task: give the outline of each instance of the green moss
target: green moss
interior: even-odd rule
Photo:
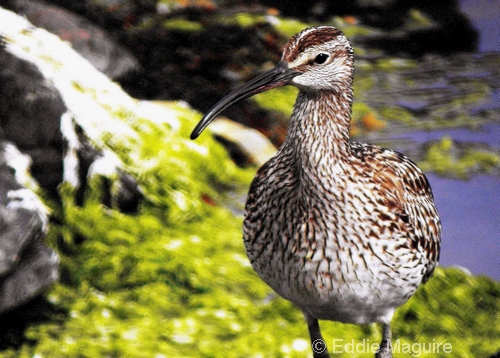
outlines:
[[[236,22],[240,27],[245,28],[254,26],[258,24],[266,22],[265,21],[265,16],[263,15],[253,14],[241,12],[235,15],[234,18],[228,17],[227,16],[226,22],[227,20],[231,21],[231,20]]]
[[[288,118],[291,116],[296,98],[298,94],[298,89],[292,86],[287,86],[279,88],[273,89],[272,91],[268,91],[261,93],[251,98],[260,106],[268,110],[276,111],[282,113]]]
[[[497,153],[471,148],[466,148],[459,153],[459,149],[457,149],[452,139],[447,136],[445,136],[438,142],[428,147],[424,160],[418,163],[424,171],[431,170],[443,175],[452,176],[460,178],[468,178],[472,172],[487,172],[500,167],[500,157]]]
[[[176,30],[186,32],[193,32],[202,31],[203,29],[203,25],[198,22],[188,20],[179,18],[173,18],[175,19],[171,19],[164,21],[163,26],[168,29]]]
[[[245,13],[238,13],[234,14],[229,14],[218,15],[216,13],[210,22],[214,24],[220,25],[233,26],[239,26],[243,28],[251,27],[265,22],[265,16]]]
[[[363,116],[374,112],[374,109],[372,108],[368,105],[362,102],[354,102],[353,104],[352,111],[352,115],[353,119],[357,120],[361,120]]]
[[[410,21],[410,25],[408,26],[415,27],[428,27],[432,25],[433,25],[433,21],[418,9],[411,9],[408,14],[409,16]]]
[[[371,30],[365,26],[358,26],[356,18],[347,16],[345,17],[334,16],[329,20],[328,24],[338,28],[342,30],[342,31],[351,41],[353,37],[358,36],[365,36],[370,34]],[[346,21],[346,19],[350,19],[350,21]]]
[[[72,81],[72,84],[74,88],[78,91],[83,93],[84,92],[87,90],[81,86],[77,81]]]
[[[354,79],[354,89],[355,97],[358,97],[358,95],[362,96],[365,92],[370,91],[373,87],[375,83],[374,79],[370,76],[364,75],[356,75]]]
[[[301,21],[295,19],[285,18],[276,18],[276,23],[273,24],[274,28],[285,38],[289,38],[303,30],[314,25],[310,23],[305,23]]]
[[[412,113],[404,108],[396,106],[386,106],[379,109],[380,115],[385,119],[389,120],[394,121],[400,122],[410,126],[414,126],[418,123]]]
[[[419,289],[413,298],[396,312],[393,328],[393,332],[400,332],[393,338],[401,337],[401,342],[447,342],[452,345],[452,356],[471,357],[481,356],[488,357],[497,351],[500,343],[500,321],[487,314],[500,308],[500,284],[489,278],[471,276],[458,269],[439,269],[426,285]],[[445,357],[450,355],[442,354],[423,354],[422,357]],[[420,331],[413,330],[415,324],[426,328]],[[464,326],[477,327],[474,333]]]
[[[380,70],[387,71],[403,70],[408,69],[413,69],[418,67],[417,61],[404,59],[394,58],[383,58],[385,59],[381,59],[376,62],[376,68]]]
[[[215,22],[219,24],[233,25],[237,25],[243,28],[247,28],[266,23],[270,23],[277,32],[282,35],[285,40],[306,28],[313,25],[293,19],[277,17],[272,17],[272,21],[269,21],[267,16],[262,14],[256,14],[241,12],[231,16],[215,16]]]

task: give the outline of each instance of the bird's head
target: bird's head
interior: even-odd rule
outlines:
[[[192,132],[191,139],[196,139],[201,133],[220,113],[233,104],[241,100],[270,89],[287,85],[293,85],[297,87],[303,92],[314,93],[312,92],[330,91],[336,93],[340,93],[351,87],[354,72],[353,57],[353,52],[350,42],[339,29],[329,26],[321,26],[306,29],[295,35],[287,42],[280,62],[272,69],[263,73],[230,93],[224,97],[208,111]]]
[[[289,84],[296,86],[302,91],[307,92],[328,91],[339,92],[343,91],[346,85],[352,85],[352,81],[354,68],[353,61],[353,49],[347,37],[338,29],[330,26],[320,26],[306,29],[292,37],[285,46],[282,58],[282,62],[286,63],[289,70],[298,74],[290,80]]]

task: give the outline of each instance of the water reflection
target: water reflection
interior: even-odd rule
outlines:
[[[437,176],[431,173],[428,177],[434,191],[436,203],[443,222],[443,248],[441,262],[442,266],[459,265],[464,266],[476,274],[486,274],[500,281],[500,181],[498,177],[493,175],[476,175],[467,181],[447,179]],[[498,1],[470,0],[461,0],[461,9],[466,13],[480,33],[479,52],[499,51],[499,21],[497,13],[491,9],[498,6]],[[498,148],[500,144],[500,126],[498,116],[496,122],[484,125],[477,131],[458,129],[439,130],[430,132],[417,132],[412,134],[412,138],[416,140],[429,139],[436,139],[445,134],[452,136],[455,140],[485,143]],[[481,109],[498,111],[500,107],[500,91],[496,90],[492,92],[488,101],[482,105]],[[498,77],[494,79],[498,85]]]
[[[446,179],[431,173],[427,175],[432,186],[437,207],[443,223],[443,243],[441,261],[441,266],[461,265],[475,274],[485,274],[500,281],[500,239],[499,235],[500,223],[499,211],[500,205],[500,182],[497,177],[490,175],[477,175],[466,181],[450,179]]]

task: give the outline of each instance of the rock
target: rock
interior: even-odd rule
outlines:
[[[57,186],[61,183],[63,170],[62,166],[63,148],[63,140],[60,130],[60,119],[66,108],[61,96],[51,84],[44,77],[36,65],[8,51],[6,47],[0,47],[0,136],[14,143],[20,150],[30,154],[33,162],[32,173],[34,177],[50,195],[55,195],[57,191]]]
[[[40,235],[41,227],[40,219],[30,211],[26,210],[14,210],[4,207],[0,207],[0,224],[2,228],[1,232],[0,251],[0,275],[2,276],[9,272],[12,268],[20,259],[20,254],[30,242],[34,240]]]
[[[80,16],[60,7],[37,0],[15,0],[11,2],[11,9],[27,17],[30,22],[39,27],[41,27],[57,35],[62,39],[71,43],[74,49],[95,66],[99,70],[114,79],[121,77],[140,68],[138,61],[129,51],[119,44],[101,28]]]
[[[277,149],[264,135],[257,131],[230,120],[226,118],[222,117],[213,122],[211,126],[212,131],[220,141],[222,141],[229,150],[231,155],[238,165],[243,166],[249,162],[260,167],[276,154]]]
[[[39,242],[34,242],[25,249],[20,263],[11,274],[0,280],[0,314],[23,304],[37,296],[58,279],[59,257],[55,252],[46,246]]]
[[[0,144],[0,314],[6,311],[23,304],[37,295],[57,280],[59,259],[57,254],[40,242],[47,230],[48,216],[48,211],[35,193],[22,185],[27,176],[25,163],[29,163],[29,158],[19,152],[12,143],[4,142]]]
[[[83,204],[89,181],[97,177],[106,182],[102,189],[102,203],[130,214],[136,213],[142,198],[141,191],[135,179],[123,169],[123,163],[108,145],[99,138],[103,131],[118,136],[133,132],[121,122],[110,119],[109,113],[98,105],[93,92],[85,92],[85,81],[89,76],[95,76],[112,88],[118,88],[108,78],[74,52],[68,45],[46,31],[37,29],[23,18],[0,7],[0,314],[24,304],[38,295],[58,279],[59,257],[53,250],[44,245],[42,240],[47,232],[49,212],[35,192],[43,191],[52,201],[52,206],[60,202],[60,186],[65,183],[73,188],[75,204]],[[130,98],[124,94],[125,102],[112,95],[122,106],[126,103],[135,104]],[[80,82],[72,76],[76,75],[84,79]],[[53,53],[60,54],[59,58],[53,60]],[[65,67],[65,63],[70,63],[70,70]],[[114,92],[108,88],[102,92]]]
[[[22,152],[29,155],[31,162],[30,171],[35,179],[50,197],[57,199],[60,184],[64,181],[69,182],[77,191],[76,201],[81,203],[89,176],[89,172],[96,162],[103,163],[103,159],[108,159],[104,165],[106,173],[101,170],[93,170],[90,177],[94,174],[121,177],[127,174],[119,170],[121,163],[108,164],[117,158],[101,143],[92,142],[97,123],[106,123],[105,117],[109,115],[95,106],[94,99],[83,93],[83,88],[75,88],[77,81],[72,82],[67,80],[71,73],[54,73],[53,64],[45,62],[35,53],[23,52],[18,43],[9,43],[15,31],[12,27],[16,21],[13,13],[2,10],[6,17],[2,22],[6,27],[0,30],[0,36],[6,36],[6,44],[0,48],[0,137],[11,141]],[[132,213],[139,204],[140,192],[137,186],[134,187],[130,178],[117,180],[129,184],[120,186],[114,193],[118,198],[115,203]],[[73,51],[55,37],[44,34],[62,48],[54,49],[47,49],[45,56],[51,56],[53,50],[60,52],[63,56],[57,60],[62,62],[72,60],[64,58],[64,50]],[[37,46],[32,43],[33,38],[27,33],[24,38],[16,41],[26,41],[30,45]],[[29,32],[35,29],[24,20]],[[69,71],[84,71],[84,68],[76,69],[77,64]],[[84,60],[78,57],[78,61],[84,61],[87,68],[92,67]],[[93,70],[103,80],[108,80],[100,73]],[[78,117],[75,112],[85,113]]]

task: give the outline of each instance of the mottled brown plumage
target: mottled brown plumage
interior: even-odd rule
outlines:
[[[318,343],[323,342],[318,323],[319,319],[359,324],[377,322],[383,323],[383,340],[377,357],[390,357],[390,322],[395,310],[412,296],[419,285],[429,279],[439,259],[441,226],[429,184],[424,174],[413,162],[400,153],[372,145],[351,142],[349,136],[354,66],[352,46],[339,29],[324,26],[307,29],[291,38],[285,47],[281,62],[275,67],[225,97],[209,111],[192,133],[193,140],[223,110],[234,102],[271,88],[288,84],[297,86],[300,90],[290,122],[287,137],[276,155],[260,168],[251,186],[246,206],[243,236],[248,257],[259,276],[281,296],[300,307],[308,324],[315,357],[328,357],[327,349]]]

